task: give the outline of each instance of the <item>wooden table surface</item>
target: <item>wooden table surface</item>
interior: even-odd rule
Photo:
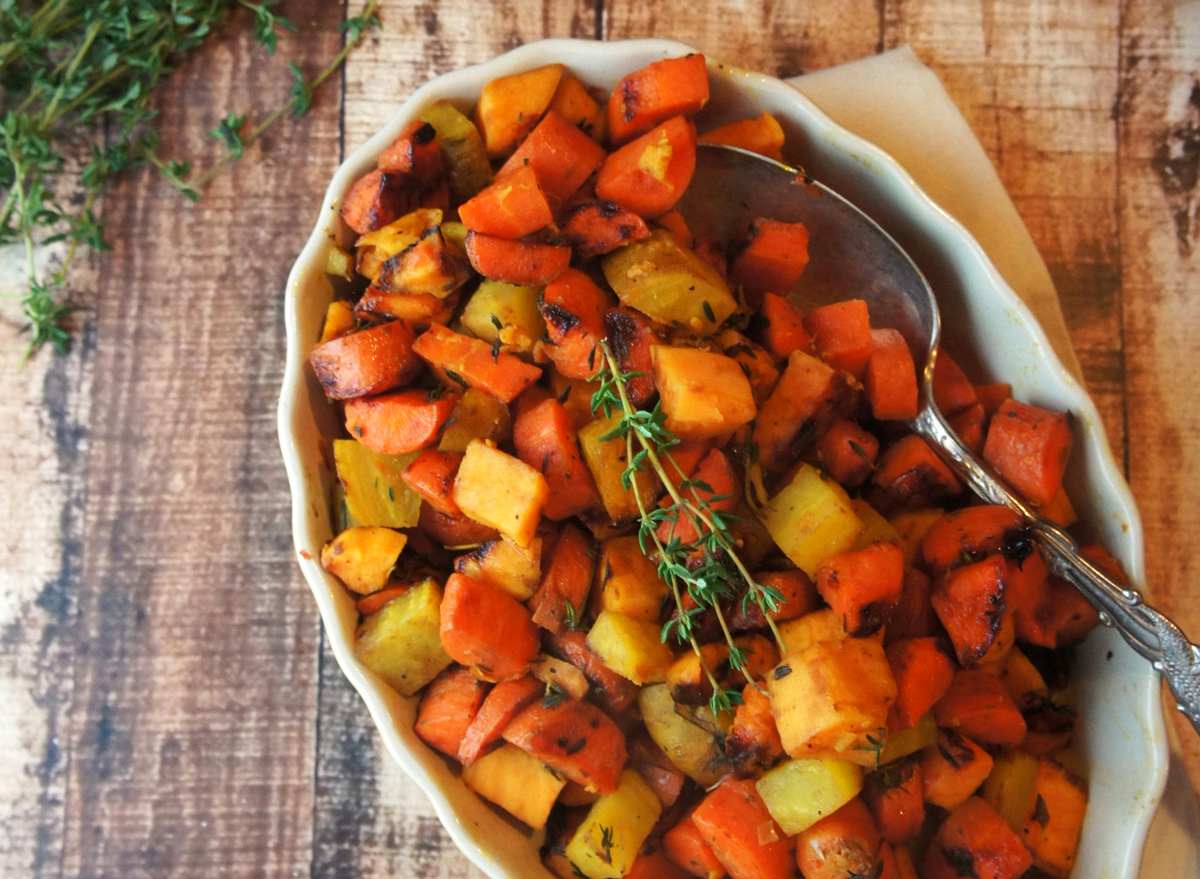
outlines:
[[[74,272],[78,340],[68,355],[41,354],[21,369],[20,318],[11,299],[0,304],[0,519],[9,523],[0,546],[0,875],[36,877],[481,876],[451,845],[427,802],[384,753],[366,712],[331,658],[311,596],[293,561],[288,493],[274,425],[284,355],[283,284],[337,164],[427,78],[543,37],[673,37],[741,66],[789,77],[908,43],[940,77],[998,168],[1054,277],[1085,377],[1144,515],[1149,580],[1157,604],[1200,638],[1200,564],[1192,543],[1200,528],[1200,260],[1196,252],[1200,137],[1200,3],[1186,0],[807,0],[695,4],[664,0],[386,2],[382,26],[322,92],[307,118],[275,128],[193,207],[150,172],[130,173],[109,190],[101,206],[114,251]],[[162,88],[160,127],[166,154],[212,159],[215,147],[205,134],[230,109],[260,117],[287,98],[289,59],[312,72],[338,52],[342,3],[284,0],[283,9],[300,26],[269,59],[253,44],[249,16],[237,16],[179,69]],[[1200,778],[1200,740],[1180,726],[1193,779]]]

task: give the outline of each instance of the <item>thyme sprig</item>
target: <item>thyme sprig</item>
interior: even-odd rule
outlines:
[[[730,667],[742,670],[748,661],[744,651],[736,645],[721,605],[740,596],[745,611],[753,601],[762,611],[783,653],[787,650],[771,616],[783,600],[782,592],[755,580],[739,557],[729,528],[737,519],[712,505],[727,498],[702,481],[689,478],[669,451],[680,442],[666,427],[660,402],[651,410],[639,410],[630,403],[625,383],[639,374],[620,370],[606,339],[599,344],[600,364],[594,380],[600,384],[591,401],[592,410],[612,420],[614,412],[620,415],[615,427],[601,440],[625,439],[626,467],[622,474],[622,485],[633,493],[639,513],[638,536],[642,551],[656,558],[658,576],[670,587],[677,614],[663,625],[661,636],[664,642],[673,638],[680,644],[689,644],[699,658],[713,691],[709,706],[714,715],[727,712],[742,701],[738,690],[722,688],[703,656],[696,635],[697,620],[707,607],[714,610],[728,647]],[[669,505],[650,508],[635,475],[648,469],[656,475],[670,496]],[[675,524],[686,520],[698,536],[693,542],[684,542],[671,527],[671,539],[664,544],[657,531],[663,522]],[[688,609],[684,604],[685,589],[697,606]],[[668,468],[677,475],[672,480]]]
[[[270,54],[275,50],[278,31],[296,27],[274,10],[280,0],[15,0],[0,4],[0,245],[20,245],[26,263],[24,289],[17,292],[30,333],[26,357],[48,343],[64,351],[70,339],[64,323],[73,309],[64,300],[67,273],[80,245],[106,251],[102,221],[94,213],[96,199],[114,174],[150,162],[185,196],[195,200],[221,169],[242,155],[246,147],[289,111],[298,118],[310,107],[314,91],[337,70],[365,31],[379,23],[374,13],[378,0],[369,0],[362,14],[343,22],[344,49],[311,81],[293,64],[291,96],[283,106],[252,128],[244,116],[231,112],[211,133],[226,149],[209,170],[194,174],[191,163],[161,158],[158,135],[151,124],[157,112],[152,103],[154,88],[170,73],[177,58],[200,45],[215,25],[239,7],[253,12],[255,36]],[[39,270],[36,248],[57,242],[68,243],[60,264],[52,269]]]

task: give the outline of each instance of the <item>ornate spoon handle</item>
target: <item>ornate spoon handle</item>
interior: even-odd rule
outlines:
[[[1179,627],[1160,612],[1145,603],[1137,591],[1119,584],[1080,554],[1078,545],[1067,533],[1016,497],[965,448],[937,410],[926,403],[910,425],[935,448],[956,473],[975,493],[988,502],[1007,506],[1026,518],[1051,572],[1075,585],[1099,611],[1101,622],[1117,629],[1129,644],[1163,674],[1180,710],[1200,733],[1200,648],[1189,641]]]

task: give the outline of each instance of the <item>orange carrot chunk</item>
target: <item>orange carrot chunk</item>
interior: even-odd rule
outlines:
[[[954,677],[954,662],[938,647],[936,638],[925,637],[900,640],[886,647],[885,652],[897,685],[897,698],[889,710],[889,729],[895,730],[908,729],[916,725],[923,715],[930,710],[946,691]]]
[[[939,630],[940,624],[930,604],[929,598],[931,587],[930,578],[922,571],[913,566],[905,569],[904,583],[901,598],[886,628],[884,640],[885,647],[905,638],[917,638],[930,636]]]
[[[975,665],[987,652],[999,634],[1005,609],[1005,586],[1006,562],[1002,556],[996,555],[981,561],[951,570],[936,585],[929,600],[950,637],[960,664],[967,668]]]
[[[862,637],[878,631],[900,600],[903,585],[904,567],[903,552],[895,543],[885,541],[872,544],[860,550],[838,553],[827,557],[818,564],[816,574],[816,586],[821,595],[840,619],[847,634],[853,637]]]
[[[786,571],[760,571],[753,574],[757,583],[774,588],[782,594],[782,600],[778,608],[770,614],[773,619],[778,622],[794,619],[817,609],[820,599],[815,585],[805,572],[797,569]],[[766,618],[756,602],[750,602],[744,607],[739,600],[732,613],[727,614],[729,625],[734,632],[743,632],[767,627]]]
[[[679,243],[688,249],[692,249],[695,243],[693,236],[683,216],[676,210],[672,210],[653,219],[655,225],[666,229],[674,234]]]
[[[805,423],[813,419],[832,402],[838,391],[837,374],[826,364],[805,352],[797,350],[790,355],[784,371],[770,396],[761,407],[753,429],[753,440],[759,448],[759,459],[767,470],[780,470],[787,466],[799,451],[792,448],[794,442],[801,433]]]
[[[410,324],[403,321],[394,321],[338,337],[317,346],[310,355],[310,361],[327,395],[333,399],[346,399],[377,394],[410,383],[421,371],[421,361],[411,350],[416,337]]]
[[[797,862],[805,879],[843,879],[847,876],[879,876],[881,837],[870,812],[860,797],[855,797],[840,808],[803,831],[797,838]]]
[[[974,876],[980,879],[1014,879],[1030,868],[1032,860],[1030,853],[1013,830],[982,798],[972,797],[954,811],[941,826],[922,863],[921,876],[925,879],[960,879],[964,876]]]
[[[380,609],[394,598],[398,597],[411,589],[412,585],[398,585],[384,588],[380,591],[363,596],[356,601],[356,610],[364,617]]]
[[[577,127],[553,110],[549,110],[540,122],[501,168],[497,175],[499,180],[522,168],[528,168],[534,173],[552,207],[563,205],[599,166],[606,156],[605,150]]]
[[[692,814],[692,818],[719,861],[733,879],[785,879],[792,875],[795,865],[790,840],[772,818],[756,789],[754,781],[727,778],[710,792]]]
[[[542,696],[545,688],[541,682],[531,677],[527,676],[497,683],[484,699],[474,718],[462,734],[456,753],[457,759],[466,767],[480,758],[489,747],[500,740],[503,731],[517,714]]]
[[[919,436],[911,434],[891,444],[881,454],[872,481],[900,503],[914,509],[930,506],[933,502],[959,493],[963,489],[954,474],[931,447]]]
[[[757,777],[773,766],[784,753],[782,743],[771,709],[770,697],[762,692],[756,685],[747,683],[742,692],[742,704],[737,706],[732,726],[725,736],[725,752],[739,776]]]
[[[489,394],[508,404],[541,376],[541,369],[507,353],[497,353],[494,357],[492,346],[481,340],[461,334],[440,325],[433,325],[415,341],[413,349],[430,367],[444,383],[452,387],[471,387]]]
[[[716,512],[732,512],[737,505],[739,497],[736,478],[732,465],[722,451],[713,448],[688,477],[694,487],[686,487],[679,492],[686,499],[693,500],[697,497]],[[683,544],[694,544],[699,538],[695,523],[684,515],[675,521],[663,521],[659,525],[656,533],[665,546],[673,539],[678,538]],[[659,505],[668,510],[672,502],[668,494]]]
[[[543,702],[536,702],[522,711],[503,732],[503,739],[526,751],[552,769],[559,772],[593,792],[604,794],[615,792],[627,755],[625,736],[608,715],[592,704],[575,700],[566,700],[549,707]]]
[[[462,453],[448,452],[441,452],[434,449],[426,449],[404,469],[402,477],[406,484],[439,512],[458,517],[461,513],[451,494],[455,474],[463,457]]]
[[[699,54],[690,55],[658,61],[625,76],[613,90],[607,108],[609,134],[614,144],[623,144],[673,116],[692,116],[708,102],[709,88],[705,57]]]
[[[927,570],[936,577],[951,568],[981,560],[986,556],[999,552],[1018,535],[1024,523],[1019,514],[1002,505],[977,505],[952,512],[940,517],[927,531],[920,546]]]
[[[392,144],[382,153],[377,161],[377,168],[383,172],[394,173],[411,173],[421,182],[431,182],[441,174],[444,169],[441,152],[436,143],[436,132],[432,124],[421,120],[415,120],[406,127]]]
[[[423,503],[420,508],[418,529],[441,545],[449,547],[471,546],[499,538],[499,533],[494,529],[462,515],[447,514],[436,510],[431,504]]]
[[[957,364],[944,349],[939,349],[934,371],[933,384],[934,402],[943,415],[950,416],[976,403],[977,400],[974,387]]]
[[[532,168],[520,164],[506,175],[498,177],[494,182],[459,207],[460,219],[468,229],[478,233],[508,239],[516,239],[543,228],[553,221],[552,210]]]
[[[691,122],[683,116],[675,116],[610,154],[600,168],[596,182],[596,194],[644,218],[654,218],[672,209],[686,190],[695,168],[695,130]]]
[[[1073,439],[1067,414],[1055,412],[1010,400],[1003,404],[991,421],[984,449],[984,459],[1018,492],[1034,505],[1046,504],[1053,500],[1061,485]]]
[[[569,378],[590,379],[598,370],[598,358],[597,347],[606,334],[604,316],[611,304],[610,297],[585,274],[577,269],[569,268],[544,288],[539,308],[546,323],[550,344],[545,350],[561,373]]]
[[[861,796],[874,818],[884,840],[893,845],[898,845],[913,837],[921,830],[925,817],[921,764],[918,754],[892,762],[865,777]]]
[[[345,407],[346,426],[348,431],[368,448],[381,454],[394,455],[406,454],[426,447],[436,440],[458,401],[458,394],[443,394],[432,399],[426,390],[409,390],[346,401]]]
[[[638,687],[622,676],[608,668],[586,644],[586,635],[583,631],[564,630],[551,638],[548,649],[553,655],[570,662],[582,670],[604,706],[614,713],[620,713],[630,706],[637,697]]]
[[[663,847],[672,861],[692,875],[704,879],[718,879],[725,875],[725,869],[689,813],[663,835]]]
[[[938,729],[936,743],[921,749],[922,790],[925,802],[947,809],[953,809],[965,802],[979,787],[991,772],[994,762],[990,754],[973,741],[950,729]]]
[[[343,199],[339,214],[344,222],[360,235],[373,231],[389,224],[418,206],[418,199],[408,175],[391,173],[375,170],[356,181]]]
[[[486,686],[465,668],[453,667],[441,673],[429,686],[422,697],[415,725],[415,732],[426,743],[451,756],[456,756],[459,744],[466,730],[474,719],[485,696]]]
[[[1026,734],[1026,724],[1019,710],[1002,682],[995,676],[983,671],[974,669],[963,669],[955,673],[949,687],[933,708],[938,727],[954,729],[978,742],[1013,747],[1020,745]]]
[[[659,849],[652,852],[639,854],[625,875],[622,879],[688,879],[690,874],[672,861],[664,850]]]
[[[571,251],[569,247],[522,240],[512,240],[470,231],[466,239],[466,247],[469,260],[475,270],[488,278],[506,283],[530,286],[544,286],[559,276],[569,266]]]
[[[440,630],[443,647],[449,655],[462,665],[470,666],[480,678],[496,681],[518,678],[526,674],[537,659],[540,645],[537,630],[526,608],[505,592],[471,578],[455,573],[448,577],[440,610]]]
[[[817,448],[822,461],[832,477],[843,485],[857,486],[866,480],[873,470],[879,451],[879,443],[875,436],[861,427],[855,422],[843,419],[836,422],[830,427],[818,442]]]
[[[907,420],[917,415],[918,395],[916,374],[912,355],[902,335],[894,329],[871,330],[872,347],[867,366],[864,383],[874,418],[881,420]]]
[[[732,146],[758,153],[776,161],[782,161],[782,149],[784,142],[784,133],[778,121],[769,113],[764,112],[761,116],[753,119],[742,119],[733,121],[699,136],[698,142]]]
[[[741,284],[753,303],[769,290],[784,295],[801,276],[808,262],[808,229],[803,223],[789,223],[758,217],[752,223],[746,240],[728,268],[732,284]]]
[[[802,315],[798,308],[783,296],[764,291],[759,311],[762,322],[754,336],[755,340],[776,359],[788,358],[792,351],[799,350],[812,353],[812,341],[804,328]]]
[[[821,306],[812,310],[805,318],[805,327],[812,338],[819,356],[833,368],[845,370],[861,380],[865,374],[873,346],[867,302],[860,299],[852,299]]]
[[[974,386],[977,402],[983,406],[988,419],[994,416],[1004,402],[1012,398],[1012,385],[1007,383],[994,383]]]
[[[575,204],[564,210],[562,217],[562,232],[580,257],[585,258],[607,253],[625,244],[648,238],[650,234],[649,228],[640,216],[610,201],[599,199],[592,199]]]
[[[638,408],[647,408],[657,392],[654,376],[651,348],[659,343],[648,320],[638,312],[627,308],[609,310],[605,315],[605,326],[611,349],[621,371],[639,373],[626,382],[626,391],[632,404]]]
[[[583,618],[589,590],[595,570],[592,540],[579,528],[568,522],[550,551],[538,589],[529,600],[533,622],[556,635],[568,626],[571,620]]]
[[[1014,616],[1017,638],[1047,648],[1061,647],[1082,639],[1099,623],[1098,612],[1076,588],[1064,580],[1052,576],[1045,579],[1027,608],[1017,611]]]
[[[590,471],[582,459],[577,436],[570,414],[558,401],[551,397],[519,415],[513,425],[513,440],[519,459],[543,473],[551,493],[542,511],[547,518],[557,521],[571,517],[600,504],[600,498]]]
[[[424,329],[434,323],[445,324],[449,322],[460,299],[457,291],[442,299],[428,293],[390,293],[373,285],[368,287],[354,307],[355,315],[361,318],[388,317],[406,321],[416,328]]]
[[[947,419],[949,425],[966,448],[978,457],[982,455],[985,442],[985,428],[987,417],[984,408],[981,404],[976,403],[960,411]]]

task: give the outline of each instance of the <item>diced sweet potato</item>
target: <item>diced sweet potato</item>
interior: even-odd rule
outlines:
[[[728,267],[731,283],[741,286],[755,304],[767,292],[786,294],[800,277],[808,263],[808,229],[803,223],[788,223],[765,218],[756,218],[751,225],[746,239]],[[769,320],[774,314],[767,314]]]
[[[924,637],[897,641],[886,647],[885,651],[897,685],[897,698],[889,715],[889,729],[903,729],[913,727],[945,693],[954,677],[954,662],[938,646],[936,638]]]
[[[554,64],[491,80],[481,90],[476,110],[476,120],[481,131],[488,156],[494,158],[509,154],[527,133],[533,130],[550,104],[563,74],[563,64]]]
[[[608,539],[602,545],[596,571],[596,582],[592,594],[591,610],[594,616],[606,609],[639,620],[656,623],[661,617],[663,604],[668,595],[668,585],[658,577],[656,565],[642,551],[636,534]]]
[[[993,758],[978,745],[953,730],[938,729],[936,743],[923,748],[921,759],[923,794],[926,802],[948,809],[953,809],[967,800],[980,786],[992,770]]]
[[[742,776],[756,777],[776,763],[783,754],[783,748],[771,709],[770,699],[754,685],[748,683],[742,690],[743,703],[736,708],[733,724],[725,737],[725,751],[737,773]]]
[[[860,299],[852,299],[817,307],[806,315],[804,323],[819,356],[833,368],[846,371],[861,380],[864,376],[873,347],[867,302]]]
[[[803,449],[794,448],[805,434],[804,426],[818,415],[834,398],[838,390],[836,374],[829,366],[803,351],[797,350],[790,354],[784,371],[771,395],[763,405],[753,428],[753,441],[759,449],[759,460],[767,470],[783,470]]]
[[[519,601],[523,601],[531,597],[541,579],[541,559],[542,539],[536,536],[528,548],[520,547],[507,537],[487,541],[465,555],[459,556],[455,561],[455,571],[507,592]]]
[[[784,142],[784,133],[779,123],[770,113],[765,112],[755,119],[738,119],[698,136],[698,142],[728,145],[756,152],[776,161],[782,161],[782,149]]]
[[[964,669],[956,672],[947,690],[933,707],[939,727],[954,729],[978,742],[1012,748],[1021,744],[1026,734],[1026,726],[1023,717],[1002,683],[997,677],[980,670]]]
[[[476,439],[469,444],[456,477],[452,495],[455,502],[465,515],[510,537],[520,546],[530,546],[544,505],[549,495],[547,483],[541,473],[518,459]]]
[[[840,553],[828,556],[819,563],[816,572],[816,586],[822,596],[840,618],[847,633],[854,638],[872,634],[880,629],[900,599],[903,585],[903,554],[898,546],[890,542],[878,542],[860,550]]]
[[[339,578],[349,589],[360,594],[367,594],[382,588],[387,582],[389,576],[408,540],[406,535],[390,528],[371,526],[356,526],[343,531],[323,547],[321,554],[321,564],[325,569]]]

